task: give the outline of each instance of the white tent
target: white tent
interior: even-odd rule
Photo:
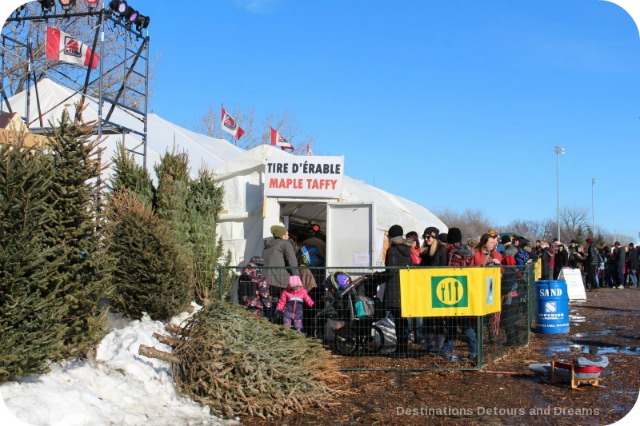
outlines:
[[[154,177],[153,166],[168,149],[188,152],[191,175],[195,177],[200,167],[205,165],[225,187],[224,211],[221,216],[220,233],[226,246],[232,253],[234,265],[262,252],[262,238],[269,235],[269,227],[280,220],[290,221],[291,225],[314,222],[321,225],[327,234],[327,264],[335,266],[363,265],[363,255],[374,265],[380,265],[385,231],[393,224],[401,224],[406,231],[415,230],[420,234],[426,226],[435,226],[444,232],[448,229],[440,220],[424,207],[344,175],[342,192],[337,199],[284,199],[264,196],[264,178],[265,160],[275,156],[295,157],[271,146],[264,145],[245,151],[222,139],[212,138],[186,129],[161,118],[155,114],[148,114],[147,131],[147,166]],[[25,91],[10,98],[9,102],[13,111],[24,117],[29,117],[29,128],[48,127],[50,122],[58,123],[64,108],[73,116],[81,95],[48,79],[42,79],[37,86],[37,103],[35,85],[30,88],[31,104],[27,115]],[[104,135],[104,162],[112,157],[118,142],[125,138],[127,147],[141,142],[141,137],[134,133]],[[144,131],[144,124],[138,117],[116,107],[110,121],[140,132]],[[82,117],[85,122],[98,120],[98,101],[87,97]],[[103,110],[103,117],[111,106],[105,103]],[[42,125],[38,119],[38,102],[42,117]],[[7,111],[7,106],[2,102],[0,110]],[[104,177],[108,177],[111,172],[108,168]],[[136,155],[136,160],[140,163],[142,158]]]
[[[270,235],[270,226],[281,220],[288,222],[290,229],[294,223],[319,223],[327,236],[327,264],[331,266],[365,266],[362,257],[354,257],[354,252],[369,256],[370,265],[381,265],[385,231],[393,224],[400,224],[406,232],[412,230],[420,234],[427,226],[435,226],[443,232],[447,231],[446,225],[427,209],[417,204],[357,180],[345,176],[341,196],[336,199],[284,199],[264,196],[265,161],[274,156],[294,156],[269,145],[262,145],[249,150],[217,167],[213,172],[218,182],[223,184],[225,189],[224,209],[220,227],[221,236],[232,253],[234,264],[238,264],[254,255],[261,255],[263,238]],[[340,212],[340,207],[347,207],[347,211]]]
[[[175,147],[178,152],[188,152],[191,175],[195,177],[201,164],[211,169],[240,154],[244,151],[223,139],[213,138],[186,129],[170,122],[151,112],[147,118],[147,166],[151,172],[153,165],[159,162],[161,156]],[[51,122],[56,125],[60,119],[63,110],[67,110],[71,118],[75,115],[75,107],[81,99],[81,95],[48,79],[41,79],[36,86],[32,85],[29,90],[31,102],[27,113],[26,91],[21,92],[10,98],[8,103],[13,111],[23,117],[29,117],[29,128],[49,127]],[[141,145],[142,138],[136,133],[123,134],[103,134],[103,144],[105,161],[109,161],[112,157],[118,142],[124,139],[127,147]],[[142,133],[145,125],[139,118],[116,106],[110,121]],[[83,122],[98,121],[98,101],[88,96],[83,104],[87,107],[83,111],[82,116]],[[102,110],[103,118],[107,113],[111,104],[105,103]],[[3,101],[0,105],[3,111],[7,111],[8,107]],[[136,156],[136,160],[141,164],[142,156]],[[39,103],[41,114],[37,113]],[[105,177],[109,176],[108,169]],[[38,119],[42,115],[42,122]]]

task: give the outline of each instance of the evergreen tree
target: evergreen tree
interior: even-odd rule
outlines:
[[[154,204],[155,192],[152,181],[147,170],[143,167],[135,162],[133,155],[126,150],[122,144],[118,144],[115,157],[112,160],[112,168],[114,173],[110,180],[111,188],[113,192],[123,191],[125,189],[129,189],[135,193],[140,201],[152,208]]]
[[[51,176],[52,185],[49,200],[54,207],[55,221],[48,230],[48,244],[61,246],[65,253],[66,262],[58,268],[58,280],[68,312],[65,318],[67,329],[64,340],[69,355],[82,356],[104,337],[107,310],[104,305],[110,289],[112,261],[108,256],[103,233],[105,221],[101,196],[103,188],[99,178],[101,170],[99,141],[89,139],[92,129],[70,121],[66,111],[54,131],[50,152],[54,166]]]
[[[157,214],[167,225],[178,246],[187,259],[193,259],[192,247],[189,235],[190,231],[189,217],[187,208],[190,180],[188,168],[188,155],[184,153],[178,153],[174,152],[166,152],[155,169],[158,180],[157,196],[155,209]]]
[[[190,229],[189,235],[193,256],[193,270],[194,284],[199,302],[203,304],[208,304],[210,299],[214,296],[213,291],[218,288],[216,273],[217,266],[221,259],[223,252],[222,240],[217,238],[216,228],[221,210],[224,191],[222,186],[216,184],[211,172],[204,168],[200,168],[197,180],[191,182],[187,206]]]
[[[62,321],[67,315],[67,309],[59,293],[58,281],[54,279],[58,269],[65,261],[58,246],[48,245],[45,238],[45,229],[53,222],[52,205],[48,199],[51,183],[50,177],[53,173],[51,161],[41,151],[24,149],[18,146],[0,145],[0,382],[19,376],[41,372],[45,369],[47,360],[54,360],[60,357],[63,337],[66,329]]]
[[[114,309],[137,319],[146,311],[150,317],[159,320],[167,320],[186,309],[192,299],[192,288],[190,281],[188,264],[179,248],[176,244],[167,225],[144,206],[131,191],[127,190],[113,194],[110,200],[108,215],[109,219],[108,227],[111,244],[110,249],[116,261],[116,268],[113,274],[113,281],[115,290],[110,302]]]

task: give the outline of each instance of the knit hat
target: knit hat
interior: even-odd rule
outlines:
[[[458,228],[450,228],[448,234],[448,242],[452,244],[459,243],[462,241],[462,234],[460,229]]]
[[[253,256],[250,260],[249,262],[256,265],[260,266],[264,266],[264,259],[260,256]]]
[[[393,238],[397,237],[402,236],[404,235],[403,228],[399,225],[394,225],[389,228],[388,233],[389,238]]]
[[[271,230],[272,235],[277,238],[282,238],[287,232],[287,230],[285,226],[282,222],[279,222],[278,224],[271,226],[270,230]]]
[[[439,229],[435,227],[427,227],[424,231],[422,237],[425,238],[428,236],[430,236],[434,238],[437,238],[439,234]]]
[[[501,244],[503,244],[503,245],[511,242],[511,239],[509,235],[503,235],[501,239]]]
[[[297,275],[291,275],[289,278],[288,284],[288,288],[301,287],[303,285],[301,280],[299,276]]]
[[[448,240],[448,234],[446,233],[440,233],[438,236],[438,240],[444,244],[447,244]]]
[[[585,240],[587,244],[590,244],[588,245],[592,244],[593,241],[592,238],[588,237],[590,238],[588,238]]]

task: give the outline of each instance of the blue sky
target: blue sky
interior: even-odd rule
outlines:
[[[227,108],[255,109],[258,116],[277,115],[289,110],[305,135],[313,135],[315,155],[345,155],[345,174],[437,210],[447,207],[459,212],[469,208],[482,211],[498,229],[514,220],[555,219],[557,157],[553,146],[562,145],[567,152],[560,157],[560,207],[586,208],[591,223],[592,178],[598,179],[594,188],[596,226],[637,239],[640,231],[638,185],[640,178],[640,38],[634,20],[618,5],[598,0],[446,0],[436,1],[322,0],[192,0],[187,2],[129,1],[132,6],[150,17],[151,55],[159,58],[152,83],[151,111],[188,128],[212,107],[216,112],[222,102]]]

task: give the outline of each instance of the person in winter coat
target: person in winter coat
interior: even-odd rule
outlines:
[[[468,359],[475,361],[477,357],[477,337],[475,329],[476,325],[476,317],[449,317],[445,319],[449,324],[447,330],[446,339],[443,348],[445,353],[449,354],[450,359],[454,361],[453,354],[457,326],[460,326],[467,339],[469,351]],[[454,267],[467,267],[471,265],[473,257],[473,251],[462,242],[462,234],[459,228],[453,227],[449,229],[448,238],[449,243],[447,247],[447,266]]]
[[[272,305],[269,287],[262,273],[263,259],[257,256],[253,256],[243,269],[238,279],[238,295],[239,303],[243,306],[250,312],[259,317],[264,317],[270,313]]]
[[[586,276],[585,286],[588,291],[595,291],[598,287],[598,281],[597,274],[600,263],[601,258],[595,243],[594,244],[592,238],[587,238],[586,242],[588,245],[587,252],[587,256],[585,261],[586,271],[587,275]]]
[[[510,241],[502,243],[503,247],[503,251],[499,252],[502,254],[503,258],[503,262],[504,264],[504,257],[508,257],[513,260],[514,264],[516,264],[516,257],[521,249],[516,245],[509,240]],[[503,238],[502,242],[503,241],[504,241],[504,236]]]
[[[627,259],[627,268],[629,272],[628,274],[630,282],[628,287],[638,287],[637,275],[638,264],[638,260],[637,253],[634,247],[634,243],[629,243],[628,250],[626,255]]]
[[[502,260],[502,255],[497,252],[496,248],[498,240],[498,234],[494,231],[484,233],[481,237],[475,248],[471,266],[496,266],[501,264]]]
[[[424,242],[421,248],[421,266],[425,266],[438,267],[447,265],[447,261],[446,244],[443,244],[439,238],[440,233],[437,227],[427,227],[423,233]],[[431,317],[424,320],[424,333],[425,337],[424,348],[433,356],[451,357],[451,352],[447,353],[447,349],[445,349],[446,334],[448,333],[446,320],[443,318]]]
[[[413,344],[421,345],[424,342],[423,331],[424,318],[420,317],[407,319],[409,330],[409,335],[413,334]],[[414,265],[419,265],[421,261],[420,253],[421,251],[418,233],[415,231],[410,231],[405,235],[406,241],[414,241],[414,244],[411,248],[411,258]]]
[[[555,280],[557,280],[560,272],[563,268],[568,266],[568,253],[563,244],[559,243],[557,246],[557,251],[554,257],[554,269],[553,276]]]
[[[551,261],[554,256],[554,254],[547,240],[543,239],[540,243],[539,257],[541,261],[541,280],[551,280],[553,272]]]
[[[294,275],[289,277],[289,282],[287,288],[282,292],[275,311],[282,313],[284,318],[284,325],[288,327],[292,326],[297,332],[302,332],[303,324],[303,314],[304,302],[309,307],[313,306],[314,302],[305,289],[299,276]]]
[[[614,250],[613,259],[616,269],[615,282],[615,286],[621,289],[624,288],[625,278],[624,270],[626,265],[626,253],[624,247],[621,246],[620,242],[616,241],[614,244]]]
[[[424,230],[423,237],[424,241],[422,245],[420,254],[421,260],[420,266],[445,266],[447,262],[446,253],[446,245],[441,242],[438,238],[439,232],[438,228],[434,227],[429,227]]]
[[[421,261],[420,252],[421,254],[421,249],[419,240],[418,233],[414,231],[411,231],[406,234],[405,238],[408,240],[413,240],[415,245],[411,247],[411,255],[412,261],[414,265],[420,265]]]
[[[584,263],[586,259],[586,255],[581,245],[576,245],[573,251],[569,250],[569,267],[573,269],[579,269],[582,273],[584,270]]]
[[[385,259],[385,266],[388,268],[385,272],[385,280],[386,284],[384,298],[384,304],[386,309],[390,311],[393,317],[396,330],[397,342],[397,349],[396,353],[398,357],[407,357],[408,343],[407,320],[401,317],[401,305],[400,286],[399,267],[411,266],[413,264],[411,258],[411,247],[416,243],[412,240],[407,241],[404,237],[403,228],[399,225],[394,225],[389,228],[387,235],[389,242],[389,247],[386,252]]]
[[[498,266],[502,263],[503,257],[496,249],[498,242],[498,234],[493,230],[491,229],[482,235],[478,243],[475,248],[471,266],[483,266],[487,267]],[[493,313],[483,317],[483,324],[487,327],[489,342],[493,343],[497,334],[498,328],[497,316]]]
[[[262,256],[267,267],[265,270],[265,277],[271,289],[271,293],[273,297],[278,298],[284,289],[288,286],[289,278],[291,275],[299,276],[299,272],[293,241],[289,240],[288,232],[284,224],[279,223],[270,227],[273,237],[264,240],[264,247]]]

